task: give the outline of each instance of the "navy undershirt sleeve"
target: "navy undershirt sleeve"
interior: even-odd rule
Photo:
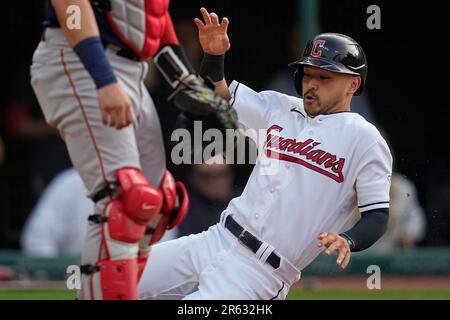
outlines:
[[[379,239],[383,236],[387,228],[389,213],[389,208],[382,208],[367,211],[362,213],[361,219],[349,230],[340,234],[342,236],[348,240],[352,252],[356,252],[364,250],[371,246]]]

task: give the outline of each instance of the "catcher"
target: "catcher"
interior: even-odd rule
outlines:
[[[48,123],[58,129],[67,146],[72,161],[88,191],[88,195],[95,203],[94,213],[89,218],[90,222],[82,256],[82,285],[78,299],[136,299],[138,280],[147,260],[150,245],[161,238],[165,230],[174,227],[183,219],[187,211],[188,201],[184,185],[173,178],[165,168],[165,158],[160,124],[152,101],[143,83],[148,67],[145,61],[152,58],[175,92],[172,98],[177,105],[195,113],[199,110],[230,110],[228,103],[197,79],[177,39],[168,9],[170,0],[127,1],[123,0],[53,0],[48,2],[48,13],[42,39],[34,53],[31,74],[32,85]],[[234,120],[221,111],[220,123],[227,127],[235,127]],[[80,16],[80,25],[74,28],[71,14],[78,11]]]
[[[336,263],[343,269],[348,265],[352,253],[368,248],[384,233],[388,219],[390,179],[392,170],[392,158],[386,143],[376,128],[359,115],[350,111],[352,96],[362,93],[367,74],[367,61],[361,46],[348,36],[333,33],[319,34],[307,44],[301,58],[292,64],[296,76],[295,87],[303,98],[292,97],[272,91],[256,92],[244,85],[234,81],[228,87],[225,81],[223,67],[224,55],[230,47],[227,33],[228,21],[225,17],[220,23],[217,15],[202,8],[203,21],[196,19],[201,45],[205,54],[200,75],[210,75],[216,85],[216,91],[231,102],[239,117],[239,122],[244,128],[265,129],[266,135],[258,160],[242,195],[232,200],[221,216],[220,222],[202,233],[155,245],[152,252],[152,263],[147,265],[139,285],[140,297],[146,299],[284,299],[293,283],[300,279],[301,271],[325,248],[325,254],[337,253]],[[362,214],[361,220],[349,230],[341,230],[351,217],[357,206]],[[279,169],[268,176],[264,168],[275,165]]]

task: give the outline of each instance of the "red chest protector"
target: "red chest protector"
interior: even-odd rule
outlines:
[[[110,10],[106,12],[106,16],[115,34],[142,59],[145,60],[154,56],[160,48],[161,40],[165,36],[167,24],[171,22],[168,12],[169,0],[109,0],[110,6]]]

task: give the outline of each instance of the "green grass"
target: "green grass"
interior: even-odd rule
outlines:
[[[293,300],[373,300],[381,299],[386,300],[395,300],[399,299],[404,300],[429,300],[450,300],[450,290],[423,290],[425,291],[413,290],[409,291],[405,290],[361,290],[327,289],[303,289],[293,288],[289,294],[288,299]],[[0,300],[74,300],[77,292],[64,289],[0,289]]]
[[[0,289],[0,300],[74,300],[76,296],[76,291],[72,290],[62,289]]]
[[[288,299],[293,300],[450,300],[450,290],[398,290],[390,289],[380,290],[336,289],[292,289],[288,295]]]

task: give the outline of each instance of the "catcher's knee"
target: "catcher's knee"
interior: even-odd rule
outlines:
[[[163,194],[159,189],[151,185],[148,180],[139,169],[129,168],[118,169],[116,175],[118,182],[118,187],[112,199],[105,205],[103,217],[106,223],[106,227],[108,232],[106,236],[114,240],[129,243],[137,243],[144,234],[147,224],[154,216],[160,212],[163,204]]]
[[[126,168],[117,170],[116,175],[120,185],[118,192],[121,196],[124,212],[135,222],[139,225],[145,225],[158,213],[159,213],[163,204],[163,194],[159,189],[151,185],[147,178],[143,174],[140,170],[132,168]]]

